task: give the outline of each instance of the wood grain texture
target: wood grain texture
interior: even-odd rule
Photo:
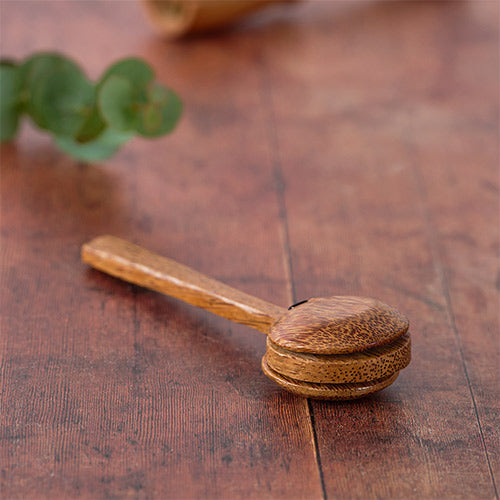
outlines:
[[[375,299],[349,296],[336,296],[332,297],[313,298],[302,304],[292,308],[273,325],[268,337],[276,344],[291,351],[320,354],[336,354],[355,353],[390,343],[403,335],[408,329],[408,319],[396,309]]]
[[[498,261],[492,256],[498,247],[498,4],[491,2],[373,2],[347,4],[329,2],[319,4],[303,19],[300,31],[288,26],[267,38],[270,48],[265,59],[267,102],[272,108],[274,139],[280,150],[275,162],[282,175],[289,239],[294,299],[325,295],[334,288],[338,294],[375,296],[407,313],[412,325],[412,362],[389,388],[368,400],[334,405],[312,402],[325,497],[374,498],[497,498],[499,462],[498,449],[498,344],[490,335],[498,330]],[[479,313],[481,325],[472,323]]]
[[[2,148],[1,175],[0,496],[7,498],[356,498],[499,498],[498,299],[498,4],[494,2],[310,2],[285,14],[265,13],[239,30],[171,45],[154,38],[137,2],[2,1],[0,31],[2,56],[22,57],[34,50],[64,48],[96,79],[112,60],[132,54],[144,57],[156,68],[159,79],[179,90],[186,103],[186,114],[173,136],[156,141],[135,140],[105,165],[83,166],[57,153],[47,138],[26,126],[17,144]],[[98,234],[115,234],[182,262],[246,292],[283,306],[308,297],[339,295],[375,296],[405,312],[411,322],[413,361],[389,388],[364,400],[342,403],[303,400],[281,390],[258,369],[266,340],[224,320],[86,269],[79,262],[79,245]]]
[[[325,383],[344,383],[363,382],[386,378],[409,365],[411,357],[411,343],[409,335],[405,335],[390,344],[363,352],[352,354],[328,355],[315,355],[307,353],[289,351],[278,346],[269,337],[267,341],[266,362],[275,371],[294,379],[308,382]]]
[[[20,58],[37,49],[61,49],[78,60],[95,79],[113,60],[133,54],[145,58],[155,69],[160,80],[178,90],[186,104],[186,113],[173,136],[156,141],[135,140],[104,165],[84,166],[55,151],[49,138],[26,127],[16,144],[2,148],[1,177],[2,270],[0,289],[3,315],[0,339],[1,496],[11,499],[120,498],[192,499],[197,498],[321,498],[321,489],[307,402],[282,390],[262,374],[259,363],[265,351],[265,337],[215,316],[90,270],[80,260],[80,245],[99,234],[116,234],[268,301],[288,307],[279,216],[260,99],[260,78],[252,40],[218,38],[177,46],[167,45],[154,36],[138,2],[6,1],[1,6],[2,52]]]
[[[122,239],[107,235],[98,237],[82,246],[82,260],[96,269],[129,282],[179,299],[192,305],[202,308],[227,319],[246,325],[265,333],[288,311],[285,309],[244,293],[198,272],[173,260],[156,254]]]
[[[369,382],[337,384],[307,382],[288,377],[272,369],[268,362],[267,352],[262,361],[262,368],[265,374],[283,388],[297,396],[323,400],[340,401],[357,399],[371,395],[386,388],[394,382],[398,376],[398,372],[382,379],[369,381]]]

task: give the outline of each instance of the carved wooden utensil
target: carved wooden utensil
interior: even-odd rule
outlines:
[[[312,398],[337,400],[358,398],[385,388],[397,378],[399,371],[410,363],[410,337],[408,331],[408,320],[394,308],[370,298],[336,296],[325,298],[314,298],[291,306],[288,310],[251,296],[208,277],[174,261],[154,254],[138,246],[112,236],[101,236],[82,246],[82,260],[95,268],[126,281],[172,296],[226,318],[249,326],[267,334],[267,350],[262,360],[262,368],[265,374],[284,388],[296,394]]]

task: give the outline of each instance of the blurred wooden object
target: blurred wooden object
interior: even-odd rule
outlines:
[[[281,4],[293,2],[298,0],[142,0],[147,12],[153,24],[160,33],[171,38],[214,30],[227,25],[246,16],[251,13],[273,4]]]

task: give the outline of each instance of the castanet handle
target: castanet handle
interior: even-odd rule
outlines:
[[[247,325],[264,333],[268,333],[270,328],[287,310],[252,296],[217,281],[172,260],[152,253],[138,246],[113,236],[105,235],[96,238],[82,246],[82,260],[98,270],[132,283],[169,295],[233,321]]]

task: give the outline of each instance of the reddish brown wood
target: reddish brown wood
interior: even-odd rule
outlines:
[[[154,38],[137,2],[4,1],[1,5],[1,55],[22,57],[34,50],[63,47],[95,77],[113,60],[132,53],[144,57],[156,67],[160,79],[178,89],[186,102],[186,116],[173,136],[153,142],[136,140],[103,166],[81,166],[56,152],[49,139],[26,127],[17,145],[2,147],[1,196],[0,474],[1,496],[8,498],[389,498],[495,498],[498,481],[498,245],[498,4],[494,2],[311,2],[272,19],[266,13],[240,30],[172,45]],[[192,308],[86,270],[79,262],[79,246],[97,234],[116,233],[280,306],[313,296],[348,295],[375,296],[405,312],[412,324],[413,360],[393,385],[375,397],[350,403],[305,402],[282,391],[262,375],[258,366],[266,339]]]
[[[289,26],[266,37],[270,48],[265,59],[267,103],[273,110],[275,144],[280,145],[276,163],[283,179],[295,299],[325,294],[333,288],[344,294],[376,296],[407,314],[412,325],[412,362],[393,385],[369,401],[335,405],[312,403],[324,488],[328,497],[377,498],[496,498],[499,466],[498,347],[498,296],[496,252],[499,244],[498,185],[498,4],[486,2],[389,2],[344,4],[316,3],[299,32]]]
[[[0,403],[1,439],[0,444],[1,496],[7,498],[196,498],[321,497],[321,487],[306,401],[286,393],[261,373],[260,360],[265,351],[265,336],[252,334],[247,329],[93,271],[80,262],[80,245],[99,234],[111,233],[142,244],[156,253],[167,255],[231,285],[278,304],[288,306],[278,212],[260,99],[260,67],[249,39],[216,39],[171,47],[154,36],[138,2],[2,2],[1,31],[3,54],[20,57],[39,49],[61,48],[78,59],[94,78],[114,59],[132,54],[146,58],[157,70],[159,79],[179,90],[186,103],[186,114],[174,135],[157,141],[135,140],[105,165],[83,166],[58,153],[45,136],[26,128],[17,144],[2,149],[2,273],[0,290],[2,305]]]

